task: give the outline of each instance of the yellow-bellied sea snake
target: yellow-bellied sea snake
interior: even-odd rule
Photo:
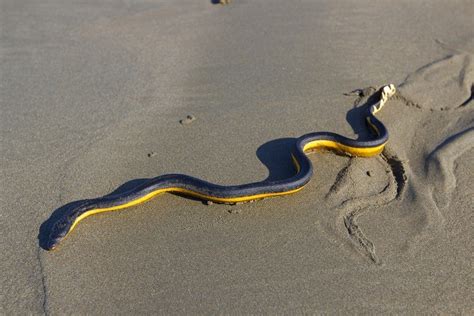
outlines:
[[[303,188],[310,180],[312,176],[312,165],[305,153],[318,148],[329,149],[360,157],[371,157],[381,153],[388,139],[388,132],[382,122],[377,119],[375,115],[395,92],[395,85],[388,85],[382,88],[379,101],[368,109],[366,119],[368,125],[375,135],[374,139],[363,141],[355,140],[330,132],[317,132],[304,135],[297,139],[291,155],[297,173],[288,179],[275,181],[264,181],[240,185],[224,186],[211,183],[190,176],[179,174],[167,174],[151,179],[135,188],[123,193],[87,200],[63,214],[53,225],[45,248],[52,251],[75,227],[80,221],[89,216],[98,213],[123,209],[142,203],[161,193],[168,192],[178,193],[208,201],[231,204],[290,194],[297,192]]]

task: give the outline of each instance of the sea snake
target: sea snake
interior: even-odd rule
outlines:
[[[212,183],[186,175],[178,174],[167,174],[156,177],[126,192],[87,200],[77,206],[66,211],[53,225],[45,249],[54,250],[59,244],[76,226],[82,220],[91,215],[104,212],[118,210],[134,206],[149,200],[160,193],[171,192],[193,197],[207,201],[232,204],[265,198],[286,195],[300,191],[310,180],[313,173],[311,161],[307,158],[306,153],[316,149],[328,149],[354,156],[367,157],[375,156],[381,153],[388,139],[388,132],[382,122],[374,116],[385,104],[388,99],[393,96],[396,90],[393,84],[382,87],[379,101],[367,109],[366,121],[370,129],[375,135],[374,139],[361,141],[347,138],[338,134],[329,132],[316,132],[303,135],[296,140],[294,148],[291,153],[292,160],[296,170],[295,175],[284,180],[270,181],[263,181],[239,185],[224,186]]]

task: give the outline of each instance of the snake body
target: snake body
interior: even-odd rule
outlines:
[[[297,139],[291,155],[296,172],[294,176],[284,180],[272,181],[263,181],[239,185],[224,186],[212,183],[183,174],[167,174],[156,177],[126,192],[88,200],[77,206],[67,211],[53,224],[46,248],[48,250],[54,250],[59,244],[75,227],[83,219],[94,214],[127,208],[144,202],[161,193],[170,192],[182,194],[207,201],[232,204],[295,193],[302,189],[311,179],[313,172],[311,161],[307,158],[306,154],[316,149],[328,149],[354,156],[367,157],[375,156],[381,153],[388,139],[388,132],[383,123],[374,116],[395,92],[395,88],[392,84],[381,88],[381,97],[377,103],[368,108],[366,118],[367,124],[376,137],[372,139],[363,141],[351,139],[335,133],[327,132],[318,132],[306,134]]]

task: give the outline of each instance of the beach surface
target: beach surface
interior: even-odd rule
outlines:
[[[1,209],[0,314],[113,314],[152,313],[168,314],[265,313],[474,313],[473,251],[474,159],[474,6],[472,1],[262,1],[236,0],[226,7],[205,0],[73,1],[2,0],[0,11],[0,71]],[[226,185],[287,178],[294,173],[289,154],[296,138],[309,132],[330,131],[360,139],[370,139],[360,108],[370,103],[378,88],[391,82],[398,88],[378,116],[391,132],[385,153],[375,158],[343,157],[327,151],[311,155],[315,173],[310,183],[298,194],[239,205],[207,204],[167,193],[127,210],[92,216],[81,222],[55,252],[45,251],[41,246],[55,216],[76,201],[121,191],[164,173],[182,173]]]

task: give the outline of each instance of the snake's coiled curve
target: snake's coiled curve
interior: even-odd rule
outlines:
[[[114,195],[87,200],[83,203],[67,211],[53,224],[50,235],[45,248],[49,250],[55,249],[58,245],[74,228],[81,220],[91,215],[98,213],[123,209],[142,203],[161,193],[168,192],[175,192],[205,200],[221,203],[227,203],[231,204],[290,194],[297,192],[303,188],[310,180],[312,176],[312,165],[305,153],[318,148],[322,148],[334,150],[354,156],[369,157],[380,154],[388,140],[388,132],[382,122],[374,116],[384,106],[386,102],[395,92],[395,85],[388,85],[382,88],[380,100],[368,109],[366,119],[368,125],[375,135],[375,139],[364,141],[355,140],[330,132],[317,132],[304,135],[297,139],[292,155],[292,159],[297,173],[288,179],[276,181],[264,181],[240,185],[226,186],[215,184],[189,176],[180,174],[168,174],[159,176],[148,181],[129,191]]]

